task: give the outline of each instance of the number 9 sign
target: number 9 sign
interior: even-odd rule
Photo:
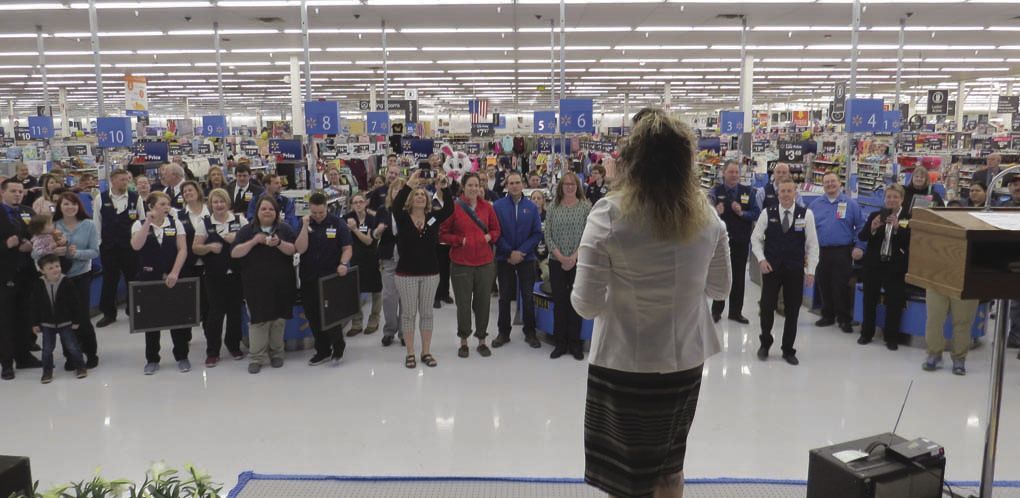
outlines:
[[[324,101],[309,101],[305,103],[305,121],[306,133],[310,135],[334,135],[338,134],[340,119],[339,115],[340,111],[340,107],[338,102]]]
[[[228,132],[226,117],[221,115],[213,115],[209,116],[203,116],[203,135],[207,138],[218,137],[222,138],[227,136]]]

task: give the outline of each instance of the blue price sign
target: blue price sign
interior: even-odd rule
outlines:
[[[104,148],[117,147],[130,147],[133,142],[131,118],[125,117],[97,117],[96,132],[99,146]]]
[[[338,135],[340,126],[340,107],[338,102],[328,101],[309,101],[305,103],[305,121],[306,133],[310,135]]]
[[[882,131],[882,123],[884,111],[881,99],[848,99],[846,106],[846,131],[850,133],[865,132],[875,132]]]
[[[141,150],[136,150],[136,157],[143,157],[145,161],[154,162],[167,162],[169,155],[169,145],[165,142],[147,142],[139,144]]]
[[[389,135],[390,131],[389,124],[389,112],[379,111],[377,112],[370,112],[366,113],[366,133],[374,135]]]
[[[228,128],[225,116],[219,115],[215,115],[211,116],[203,116],[203,131],[202,135],[208,138],[213,137],[226,137],[228,133]]]
[[[300,160],[303,156],[302,144],[300,140],[271,139],[269,143],[269,153],[273,155],[277,155],[286,160]]]
[[[720,114],[719,129],[721,134],[743,134],[744,118],[744,113],[736,111],[722,111]]]
[[[32,116],[28,118],[30,139],[45,139],[52,138],[54,135],[53,119],[49,116]]]
[[[593,101],[590,99],[560,99],[560,110],[562,119],[561,128],[561,133],[590,133],[594,132],[593,108]]]
[[[902,116],[901,112],[897,110],[898,111],[884,111],[883,114],[881,131],[888,133],[899,133],[902,128]]]
[[[533,121],[533,132],[536,134],[555,134],[556,130],[556,115],[555,111],[535,111]]]

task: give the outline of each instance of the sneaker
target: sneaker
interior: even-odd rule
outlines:
[[[258,374],[263,366],[259,363],[254,362],[249,364],[247,369],[249,374]]]
[[[308,365],[311,366],[317,366],[325,363],[330,360],[330,355],[323,354],[317,353],[309,360]]]
[[[95,325],[96,328],[103,328],[108,326],[116,322],[116,318],[110,317],[105,317],[105,316],[99,320]]]
[[[358,335],[362,333],[362,329],[360,328],[354,328],[352,327],[346,334],[347,337],[352,337]]]
[[[210,356],[212,357],[207,357],[205,361],[205,367],[208,368],[212,368],[216,367],[219,361],[219,357],[217,356]]]
[[[191,365],[189,359],[184,359],[177,362],[177,365],[180,372],[183,373],[189,372],[191,369]]]
[[[952,373],[955,375],[962,376],[966,375],[965,360],[955,360],[954,358],[953,362]]]
[[[541,342],[535,334],[526,335],[525,341],[530,347],[538,349],[542,347]]]
[[[926,371],[934,371],[940,368],[943,360],[941,355],[928,355],[926,359],[922,365],[922,369]]]
[[[245,358],[245,354],[241,351],[235,351],[237,352],[232,352],[230,353],[234,360],[238,361],[243,359]]]
[[[284,359],[280,357],[275,357],[270,359],[270,364],[272,368],[281,368],[284,364]]]
[[[366,326],[364,332],[365,335],[370,335],[374,333],[378,330],[378,323],[373,323],[370,321]]]
[[[11,367],[3,367],[0,373],[0,379],[5,380],[13,380],[15,377],[15,370]]]
[[[87,377],[87,369],[83,368],[81,368],[76,370],[76,378],[78,379],[82,379]]]
[[[468,358],[469,356],[469,347],[466,345],[461,345],[458,350],[458,356],[461,358]]]
[[[504,345],[510,342],[510,336],[498,335],[494,341],[493,339],[492,346],[494,348],[499,348]]]
[[[44,369],[43,374],[42,372],[41,383],[43,384],[47,384],[51,383],[53,378],[53,374],[52,369]]]
[[[484,344],[479,344],[476,349],[481,356],[484,357],[489,357],[493,354],[492,353],[488,346]]]
[[[394,339],[393,336],[389,335],[384,335],[382,338],[381,343],[383,347],[388,347],[392,344]]]
[[[345,352],[346,346],[346,342],[338,342],[334,343],[331,358],[334,363],[339,362],[343,357]]]
[[[156,373],[159,369],[159,363],[147,363],[145,366],[143,371],[144,375],[152,375]]]

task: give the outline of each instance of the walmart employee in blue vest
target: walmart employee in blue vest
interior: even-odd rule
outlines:
[[[770,207],[761,214],[755,226],[751,239],[752,250],[759,263],[762,275],[761,334],[761,346],[757,353],[760,360],[767,360],[773,340],[772,332],[779,292],[783,292],[786,305],[784,330],[782,342],[782,357],[791,365],[799,364],[794,346],[797,332],[797,321],[803,297],[803,287],[805,283],[811,285],[819,257],[818,243],[813,213],[805,208],[795,204],[796,185],[791,179],[778,184],[779,205]]]
[[[116,298],[120,281],[122,277],[126,285],[128,281],[135,279],[137,271],[137,255],[131,246],[131,226],[145,215],[144,198],[137,193],[127,190],[131,177],[129,172],[119,169],[110,173],[109,181],[110,189],[95,198],[93,207],[94,223],[100,230],[100,254],[102,269],[102,283],[99,308],[104,316],[96,323],[97,328],[105,327],[115,322],[117,314]]]
[[[816,288],[821,298],[822,304],[821,319],[814,324],[820,328],[837,324],[844,333],[852,333],[851,286],[850,282],[853,260],[859,260],[863,255],[862,249],[854,247],[858,242],[857,234],[864,228],[865,221],[857,202],[841,191],[841,181],[835,173],[828,173],[823,178],[824,194],[810,203],[809,209],[814,216],[820,249]]]
[[[726,225],[729,238],[730,253],[732,272],[732,285],[729,296],[730,309],[727,318],[745,325],[750,321],[742,315],[747,263],[753,225],[761,210],[755,198],[753,188],[739,183],[740,175],[739,162],[730,159],[724,166],[724,182],[713,188],[709,195],[710,201],[715,207],[716,211]],[[712,305],[713,321],[718,322],[725,307],[725,301],[714,301]]]

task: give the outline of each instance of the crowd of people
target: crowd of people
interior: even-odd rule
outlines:
[[[248,371],[255,375],[265,366],[280,368],[284,361],[284,328],[296,302],[319,303],[318,279],[335,273],[343,277],[354,266],[367,313],[354,315],[347,329],[325,328],[317,305],[304,306],[316,349],[308,362],[312,366],[343,358],[346,337],[382,332],[381,345],[390,347],[396,338],[406,347],[405,367],[439,365],[432,348],[433,309],[455,303],[460,358],[470,357],[469,338],[476,338],[475,352],[483,358],[511,341],[514,302],[521,303],[524,342],[539,349],[533,293],[538,280],[548,281],[556,308],[552,359],[568,354],[579,360],[584,358],[580,336],[581,319],[570,303],[580,240],[591,205],[585,192],[602,197],[609,191],[601,165],[588,186],[570,172],[557,184],[553,201],[547,210],[544,188],[525,195],[525,176],[517,171],[501,171],[499,175],[467,173],[455,181],[444,174],[442,155],[429,157],[429,167],[414,169],[403,179],[397,156],[389,156],[384,176],[373,178],[371,188],[351,195],[349,212],[338,211],[326,195],[346,185],[336,169],[326,171],[326,191],[310,194],[308,216],[296,217],[294,201],[283,195],[281,179],[272,173],[257,179],[245,163],[236,164],[229,183],[221,169],[214,166],[204,184],[190,179],[182,165],[168,163],[159,171],[159,182],[121,170],[111,172],[107,191],[87,190],[95,196],[88,210],[78,194],[55,185],[56,175],[37,179],[20,175],[3,181],[0,235],[6,244],[0,250],[1,314],[12,317],[0,339],[0,362],[4,379],[14,379],[15,369],[43,367],[43,382],[52,380],[54,338],[60,338],[66,361],[63,369],[83,375],[100,364],[96,331],[118,321],[118,289],[128,281],[161,281],[170,288],[183,278],[201,278],[201,326],[206,339],[205,367],[217,367],[224,349],[234,360],[248,359]],[[169,330],[178,371],[189,372],[192,328]],[[145,332],[145,375],[155,374],[160,368],[160,331]],[[92,264],[97,257],[103,268],[96,324],[90,319]],[[489,342],[489,311],[493,292],[499,293],[499,317],[494,338]],[[40,282],[62,291],[41,294],[34,291]],[[247,351],[242,347],[245,311],[249,325]],[[31,352],[42,349],[41,363]],[[39,348],[34,333],[43,338]]]

